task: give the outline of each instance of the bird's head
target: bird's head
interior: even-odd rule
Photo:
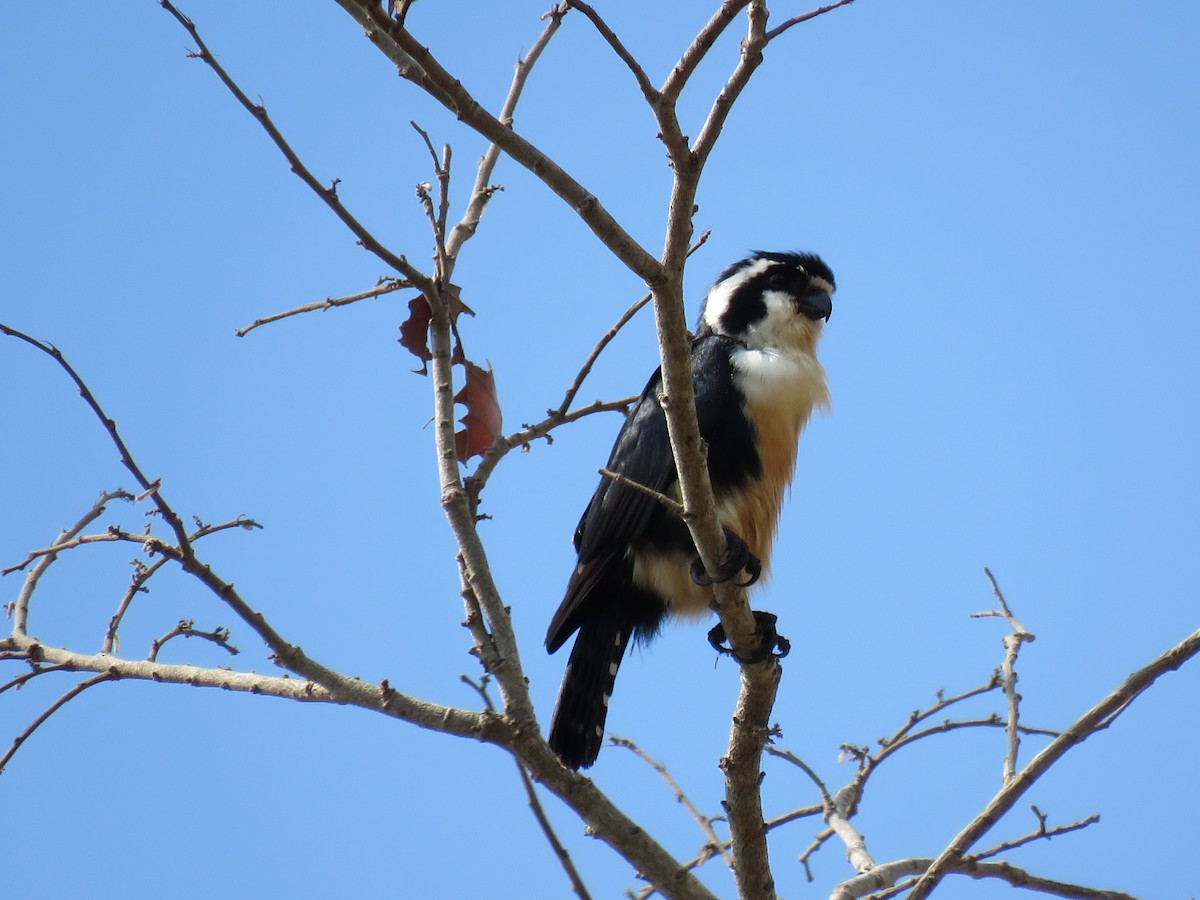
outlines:
[[[809,253],[775,252],[759,251],[723,270],[707,293],[698,331],[699,335],[714,333],[737,338],[751,348],[814,349],[824,321],[828,321],[832,308],[831,297],[836,288],[833,272],[819,256]]]

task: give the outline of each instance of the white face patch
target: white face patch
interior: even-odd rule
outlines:
[[[755,349],[771,348],[786,349],[815,348],[815,340],[820,331],[820,322],[811,320],[797,312],[791,293],[775,290],[763,292],[762,298],[766,306],[766,315],[758,321],[750,323],[742,337],[747,347]]]
[[[704,324],[718,333],[722,332],[718,324],[726,311],[735,292],[749,280],[764,272],[775,263],[766,259],[759,259],[714,287],[707,296],[703,316]]]

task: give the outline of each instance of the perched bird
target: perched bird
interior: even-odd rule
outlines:
[[[577,631],[554,713],[548,742],[564,764],[576,770],[596,761],[616,673],[631,638],[647,643],[669,616],[701,616],[712,607],[712,583],[747,574],[744,584],[752,584],[767,567],[783,498],[794,473],[799,436],[814,409],[828,405],[825,373],[815,354],[824,323],[830,317],[835,281],[830,268],[817,256],[809,253],[757,252],[722,271],[707,293],[692,351],[692,373],[700,435],[707,445],[707,466],[730,555],[718,572],[706,574],[683,520],[653,496],[612,478],[602,478],[573,535],[578,561],[546,637],[546,648],[553,654]],[[678,480],[661,402],[661,370],[653,374],[618,435],[607,464],[609,470],[661,494],[678,499]]]

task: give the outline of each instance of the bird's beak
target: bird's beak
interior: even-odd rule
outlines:
[[[832,309],[832,301],[830,295],[824,292],[802,297],[798,300],[797,305],[800,312],[811,320],[823,319],[828,322]]]

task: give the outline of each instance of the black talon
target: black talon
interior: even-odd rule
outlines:
[[[772,657],[780,659],[788,655],[791,648],[790,641],[779,635],[776,629],[777,615],[764,611],[752,611],[757,627],[757,632],[761,637],[761,644],[758,652],[749,657],[738,657],[727,643],[727,635],[722,624],[718,622],[708,633],[708,639],[711,646],[720,654],[735,656],[740,662],[748,664],[761,662]]]
[[[724,646],[727,640],[727,636],[722,624],[719,622],[708,632],[707,637],[710,644],[719,654],[726,655],[732,655],[733,651],[730,647]]]
[[[759,580],[762,572],[762,565],[760,560],[752,554],[748,554],[749,558],[743,567],[749,576],[746,581],[738,583],[738,586],[744,588],[751,586]]]
[[[751,553],[747,544],[741,537],[727,527],[722,526],[727,546],[727,556],[714,574],[708,574],[698,554],[690,565],[690,575],[694,583],[700,586],[709,586],[713,584],[726,582],[732,579],[740,572],[746,570],[750,577],[744,582],[738,582],[738,587],[749,587],[758,581],[762,571],[761,561]]]

